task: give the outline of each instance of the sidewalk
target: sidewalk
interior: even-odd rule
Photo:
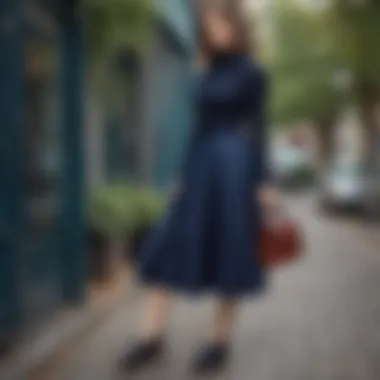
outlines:
[[[49,323],[45,323],[37,330],[27,333],[10,355],[0,365],[0,380],[24,380],[49,378],[48,374],[52,371],[57,362],[64,359],[73,345],[95,329],[108,315],[112,313],[123,300],[129,296],[131,272],[128,268],[121,267],[115,275],[107,284],[100,286],[93,286],[88,292],[88,300],[86,304],[76,309],[60,311],[50,318]]]
[[[228,371],[216,375],[213,379],[244,380],[380,380],[379,350],[380,346],[379,322],[380,300],[378,293],[380,285],[380,256],[374,254],[376,248],[364,238],[360,230],[344,223],[320,218],[312,212],[312,206],[298,197],[291,206],[291,212],[299,217],[305,229],[308,251],[301,261],[275,272],[270,276],[268,292],[253,302],[243,302],[234,331],[232,358]],[[141,298],[136,296],[133,301],[123,305],[114,313],[110,314],[97,328],[77,345],[65,362],[61,362],[50,380],[119,380],[123,379],[150,380],[172,379],[190,380],[195,378],[189,370],[193,354],[203,342],[213,313],[213,298],[191,299],[179,297],[175,299],[167,330],[168,351],[165,358],[145,371],[131,375],[120,372],[117,363],[120,356],[135,337],[137,325],[141,317],[144,305]]]

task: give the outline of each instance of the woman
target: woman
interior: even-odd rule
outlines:
[[[264,284],[264,274],[258,258],[259,203],[258,196],[265,180],[264,159],[264,105],[266,97],[266,82],[264,72],[249,56],[250,45],[247,30],[241,16],[237,12],[213,10],[204,13],[201,21],[202,37],[201,51],[207,63],[207,69],[197,89],[198,119],[183,171],[179,192],[167,215],[149,240],[144,250],[140,274],[143,281],[151,286],[148,296],[148,305],[139,340],[124,357],[123,362],[128,369],[137,369],[152,361],[163,351],[164,327],[171,300],[171,292],[179,290],[194,294],[204,291],[213,291],[218,294],[218,304],[209,337],[195,359],[194,368],[201,371],[220,368],[228,359],[230,334],[238,300],[242,295],[260,293]]]

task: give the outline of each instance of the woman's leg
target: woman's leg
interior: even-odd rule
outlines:
[[[169,310],[171,305],[172,297],[171,293],[167,290],[162,288],[157,288],[150,290],[147,296],[144,314],[141,327],[141,340],[146,341],[150,341],[155,340],[161,338],[164,333],[168,316]]]
[[[136,370],[156,360],[163,350],[163,337],[171,301],[171,294],[166,290],[159,288],[149,290],[146,301],[146,306],[139,335],[138,340],[129,350],[123,358],[122,363],[123,367],[129,370]]]
[[[227,362],[229,351],[229,345],[235,317],[237,305],[236,299],[230,298],[224,298],[218,300],[216,305],[215,314],[207,341],[206,345],[204,347],[197,355],[195,359],[195,370],[200,372],[214,370],[218,369],[223,366]]]
[[[237,305],[237,300],[233,298],[222,298],[218,299],[215,310],[215,313],[212,325],[210,331],[209,342],[217,344],[226,344],[229,342],[233,326]]]

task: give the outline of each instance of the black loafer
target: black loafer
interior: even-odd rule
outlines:
[[[162,339],[156,339],[148,342],[142,341],[137,343],[131,347],[121,360],[121,365],[122,369],[129,371],[136,371],[141,369],[156,362],[162,355],[164,350],[164,344]]]
[[[205,346],[196,354],[193,366],[196,373],[209,372],[217,371],[223,369],[226,365],[228,361],[229,355],[229,346],[226,344],[209,344]]]

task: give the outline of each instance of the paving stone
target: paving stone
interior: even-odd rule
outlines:
[[[380,380],[380,250],[354,226],[319,218],[314,215],[311,199],[301,197],[289,201],[291,211],[300,218],[305,229],[307,240],[307,250],[305,258],[298,263],[277,271],[271,275],[269,290],[265,295],[253,301],[244,302],[235,328],[233,358],[229,370],[212,378],[239,380]],[[60,369],[57,380],[104,379],[183,380],[194,378],[187,369],[193,353],[200,344],[207,329],[212,310],[212,298],[205,297],[198,300],[176,299],[168,330],[170,349],[165,360],[153,368],[135,376],[117,373],[116,361],[134,335],[141,311],[141,298],[122,308],[73,353],[73,358]]]

